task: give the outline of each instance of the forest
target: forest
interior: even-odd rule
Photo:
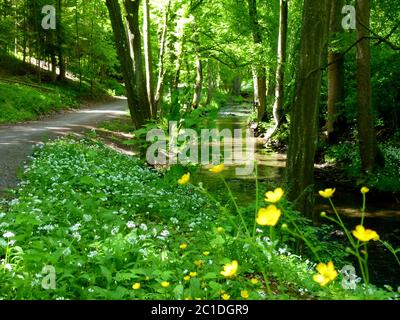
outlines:
[[[393,0],[0,0],[0,300],[399,300],[400,289],[400,1]]]

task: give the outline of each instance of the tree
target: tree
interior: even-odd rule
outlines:
[[[272,129],[268,134],[267,139],[269,139],[276,131],[280,126],[284,117],[283,109],[284,95],[284,81],[286,58],[287,38],[288,16],[288,4],[287,0],[280,0],[280,21],[279,25],[278,48],[277,55],[278,59],[276,75],[275,94],[275,101],[273,107],[273,116],[275,125]]]
[[[375,168],[378,154],[377,149],[376,133],[374,127],[374,119],[371,100],[371,96],[372,92],[371,87],[371,57],[369,36],[370,16],[370,9],[371,5],[370,0],[357,0],[357,5],[356,9],[357,15],[357,40],[359,41],[357,44],[357,89],[358,111],[358,117],[357,121],[358,125],[358,133],[362,170],[365,173]]]
[[[345,77],[344,70],[344,57],[341,48],[337,44],[337,39],[341,36],[342,26],[341,24],[342,18],[341,12],[344,4],[344,0],[332,0],[331,5],[329,30],[331,39],[331,43],[328,54],[328,93],[327,116],[327,120],[326,127],[327,129],[328,143],[332,144],[338,141],[338,135],[343,127],[344,120],[343,113],[344,101],[345,97],[344,84]]]
[[[118,0],[106,0],[106,4],[108,9],[114,35],[115,43],[121,67],[126,89],[128,104],[132,120],[135,128],[139,128],[143,125],[148,114],[142,111],[142,106],[139,101],[139,97],[137,94],[137,78],[134,71],[133,62],[130,55],[130,47],[127,36],[125,32],[125,28],[122,17],[121,10]]]
[[[265,66],[257,64],[254,68],[253,72],[254,74],[255,102],[257,106],[258,112],[257,119],[261,121],[266,111],[266,93],[267,89],[266,86],[266,73]],[[262,44],[262,37],[260,27],[258,20],[257,4],[257,0],[247,0],[248,4],[250,23],[253,36],[253,41],[256,46]]]
[[[150,109],[151,109],[152,117],[155,118],[157,114],[157,109],[154,103],[154,85],[153,68],[152,51],[152,47],[150,27],[150,17],[149,0],[143,0],[143,22],[144,54],[145,58],[146,80],[146,85],[148,101]]]
[[[288,196],[290,200],[294,201],[296,208],[308,217],[313,217],[313,178],[315,153],[318,139],[319,124],[318,122],[321,82],[322,76],[322,68],[325,62],[328,37],[329,7],[331,1],[325,0],[316,1],[312,0],[304,0],[303,24],[301,36],[298,70],[296,81],[296,92],[294,102],[292,108],[290,122],[290,132],[288,156],[286,170],[286,182],[288,186]]]

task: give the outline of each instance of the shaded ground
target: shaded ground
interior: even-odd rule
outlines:
[[[110,102],[98,104],[91,107],[73,111],[66,112],[49,117],[39,121],[34,121],[10,126],[6,125],[0,126],[0,194],[7,188],[11,188],[16,186],[18,181],[17,176],[18,169],[22,167],[24,162],[31,153],[34,145],[42,142],[48,139],[52,139],[72,133],[82,133],[88,130],[94,129],[99,122],[119,117],[127,113],[126,99],[115,99]]]

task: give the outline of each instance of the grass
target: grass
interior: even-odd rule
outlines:
[[[187,169],[178,166],[162,172],[151,169],[138,159],[118,153],[99,143],[68,138],[37,147],[19,188],[11,193],[9,199],[0,202],[0,298],[5,299],[237,299],[382,299],[397,298],[396,294],[370,286],[366,289],[360,286],[355,290],[344,290],[341,285],[342,273],[335,281],[322,288],[311,279],[316,272],[313,258],[296,254],[292,251],[288,236],[281,233],[278,227],[272,236],[271,229],[259,226],[250,238],[237,229],[243,219],[252,226],[254,222],[254,203],[252,209],[239,208],[240,214],[236,214],[226,191],[225,202],[217,202],[204,188],[190,184],[179,186],[176,182]],[[285,211],[279,225],[298,219],[290,209],[290,204],[283,200],[278,206]],[[228,277],[221,274],[225,267],[236,260],[239,268]],[[336,259],[334,250],[328,250],[331,259]],[[195,168],[190,168],[192,175],[196,174]]]

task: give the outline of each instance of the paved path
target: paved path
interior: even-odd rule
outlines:
[[[83,132],[95,128],[98,123],[107,120],[118,117],[127,113],[127,105],[125,99],[117,99],[110,102],[95,105],[91,107],[55,115],[43,120],[29,122],[17,125],[4,126],[0,126],[0,195],[6,188],[15,187],[18,181],[16,175],[18,168],[22,168],[24,162],[31,153],[33,145],[37,144],[47,139],[52,139],[74,132]]]

